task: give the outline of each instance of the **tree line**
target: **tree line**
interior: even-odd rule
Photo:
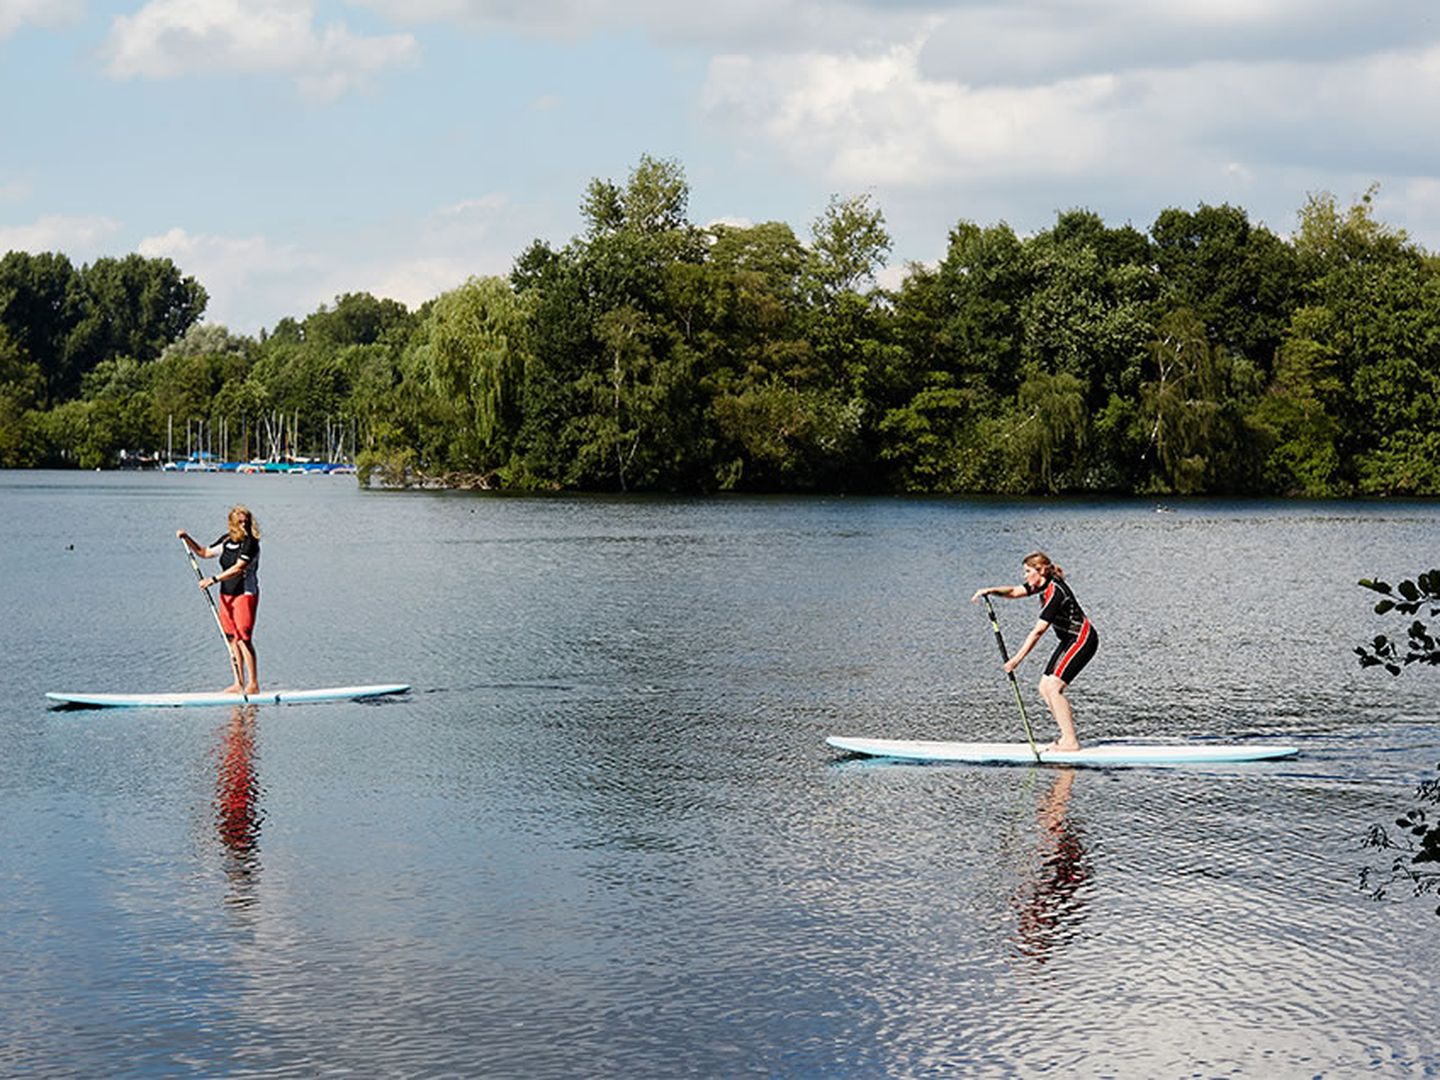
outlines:
[[[1232,205],[1163,210],[1146,233],[1079,209],[1058,213],[1053,227],[1027,238],[1006,225],[959,221],[937,266],[910,265],[895,289],[876,284],[893,246],[881,211],[869,197],[832,198],[803,240],[785,223],[697,226],[688,219],[689,186],[678,162],[642,157],[624,183],[594,179],[582,197],[583,232],[560,248],[538,240],[518,255],[508,276],[476,278],[416,308],[356,293],[252,338],[201,322],[207,294],[168,260],[130,256],[76,268],[63,255],[10,252],[0,262],[0,466],[114,466],[121,450],[163,450],[179,422],[254,434],[272,416],[312,448],[340,426],[353,433],[361,469],[393,481],[462,476],[492,488],[622,491],[859,491],[933,493],[1239,493],[1311,496],[1440,493],[1440,261],[1374,217],[1373,190],[1346,208],[1327,193],[1308,197],[1292,236],[1280,237]]]

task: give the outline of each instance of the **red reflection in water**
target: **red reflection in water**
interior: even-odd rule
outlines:
[[[239,856],[252,857],[257,850],[263,812],[259,805],[260,791],[256,771],[256,706],[238,706],[234,710],[222,738],[220,750],[216,797],[217,830],[221,841],[228,850]]]
[[[1069,803],[1076,773],[1075,769],[1060,769],[1039,810],[1040,860],[1036,874],[1016,891],[1013,902],[1017,910],[1016,943],[1021,953],[1043,964],[1057,945],[1065,944],[1074,934],[1086,907],[1086,895],[1083,888],[1092,876],[1092,869],[1082,830],[1069,813]]]

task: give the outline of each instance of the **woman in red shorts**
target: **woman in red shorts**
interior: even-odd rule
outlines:
[[[1060,730],[1060,739],[1046,748],[1054,750],[1075,750],[1080,748],[1070,704],[1064,691],[1095,654],[1100,639],[1064,578],[1064,572],[1043,553],[1036,551],[1023,559],[1024,585],[989,587],[977,590],[971,601],[990,595],[1016,599],[1040,593],[1041,608],[1038,620],[1021,646],[1005,665],[1006,672],[1011,673],[1037,644],[1046,631],[1053,626],[1058,642],[1040,681],[1039,690]]]
[[[201,546],[183,529],[177,531],[177,535],[195,555],[205,558],[219,557],[220,571],[213,576],[199,580],[199,587],[203,589],[213,584],[220,584],[219,613],[222,627],[231,650],[236,680],[224,692],[254,694],[259,690],[253,633],[259,597],[258,575],[260,548],[260,530],[250,511],[242,505],[236,505],[229,511],[227,533],[218,538],[210,547]]]

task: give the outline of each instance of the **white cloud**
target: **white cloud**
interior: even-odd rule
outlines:
[[[190,233],[176,226],[162,234],[142,239],[135,250],[148,258],[169,257],[183,273],[197,278],[209,294],[206,321],[224,324],[235,330],[254,333],[265,323],[263,313],[277,310],[299,315],[290,301],[290,296],[321,269],[320,261],[293,246],[275,246],[263,237],[229,237]]]
[[[270,0],[152,0],[132,16],[116,16],[104,49],[107,73],[115,77],[170,78],[207,73],[280,74],[292,76],[305,94],[322,99],[335,98],[382,70],[413,61],[418,52],[414,37],[408,34],[368,37],[353,35],[343,24],[333,23],[317,31],[311,4]]]
[[[913,3],[854,0],[728,0],[724,3],[688,4],[667,0],[550,0],[541,4],[520,0],[353,0],[401,25],[444,22],[483,32],[504,31],[568,41],[594,34],[628,33],[637,28],[663,44],[696,45],[760,51],[794,49],[805,45],[837,48],[909,37],[941,5],[925,0]]]
[[[47,215],[28,225],[0,226],[0,251],[19,250],[34,253],[53,251],[64,252],[73,259],[83,259],[96,252],[106,239],[114,235],[120,226],[115,220],[101,216],[79,216]]]
[[[932,185],[962,179],[998,178],[1011,172],[1076,174],[1101,166],[1113,148],[1107,117],[1125,96],[1122,82],[1112,77],[1089,77],[1038,87],[977,89],[921,77],[917,65],[918,46],[897,46],[878,56],[848,57],[817,54],[779,58],[718,57],[712,64],[703,104],[711,116],[737,127],[762,133],[797,163],[818,162],[826,179],[850,185]]]
[[[364,283],[331,288],[331,295],[337,295],[346,291],[366,291],[378,297],[398,300],[412,309],[457,287],[477,273],[473,261],[464,257],[446,256],[413,258],[396,263],[359,268],[357,272],[345,274],[346,279]]]
[[[27,25],[48,28],[63,26],[80,18],[84,11],[84,0],[0,0],[0,41]]]
[[[825,179],[854,186],[880,184],[895,187],[1033,181],[1039,178],[1169,177],[1181,189],[1197,170],[1241,180],[1261,165],[1302,164],[1389,174],[1436,172],[1440,162],[1429,145],[1407,131],[1415,101],[1440,100],[1440,46],[1426,52],[1374,54],[1337,64],[1219,62],[1040,81],[1027,85],[980,85],[925,76],[919,61],[923,42],[867,56],[805,55],[763,58],[728,56],[712,60],[704,105],[709,115],[738,129],[761,133],[800,167],[814,162]]]
[[[504,209],[510,200],[503,193],[490,193],[479,197],[466,199],[442,208],[435,215],[440,218],[448,218],[478,215],[488,215]]]
[[[310,237],[302,242],[278,245],[261,236],[233,237],[192,233],[178,227],[143,240],[136,250],[147,257],[168,257],[204,285],[210,298],[205,318],[239,332],[254,333],[273,326],[284,315],[302,318],[345,293],[360,292],[397,300],[413,308],[465,282],[471,275],[506,274],[527,235],[522,231],[533,224],[522,206],[518,212],[504,193],[489,193],[456,202],[422,215],[400,215],[382,227],[339,235]]]
[[[1432,18],[1429,0],[1329,0],[1322,19],[1305,0],[1176,0],[1159,5],[1131,0],[1088,0],[1084,4],[1052,0],[1012,0],[1004,4],[953,5],[934,23],[919,64],[926,77],[948,79],[969,85],[1049,82],[1090,74],[1162,69],[1221,62],[1335,62],[1380,51],[1417,47],[1436,39],[1438,29]]]
[[[1009,0],[732,0],[726,3],[687,4],[664,0],[393,0],[351,0],[401,25],[443,22],[481,32],[503,31],[564,41],[597,34],[645,33],[657,42],[758,55],[804,51],[873,51],[911,38],[927,27],[938,30],[932,55],[963,81],[1027,81],[1042,72],[1053,78],[1112,71],[1135,64],[1187,62],[1206,57],[1211,59],[1339,57],[1434,37],[1433,0],[1328,0],[1321,12],[1312,0]]]
[[[754,227],[755,222],[749,217],[738,215],[722,215],[705,222],[705,228],[726,227],[737,229],[748,229]]]

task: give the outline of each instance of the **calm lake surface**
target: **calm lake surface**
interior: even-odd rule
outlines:
[[[1391,824],[1440,761],[1440,674],[1361,671],[1352,646],[1401,622],[1376,618],[1358,577],[1410,578],[1440,559],[1440,505],[1395,503],[1118,502],[551,498],[364,492],[338,477],[0,473],[0,1074],[28,1076],[872,1076],[971,1075],[1261,1076],[1440,1075],[1434,1000],[1440,941],[1434,898],[1368,897],[1356,876],[1385,858],[1360,846],[1371,824]],[[1083,738],[1271,740],[1299,744],[1296,760],[1245,766],[1100,771],[866,763],[833,754],[826,734],[1001,740],[1024,738],[975,587],[1017,580],[1019,557],[1038,546],[1064,565],[1104,644],[1072,691]],[[258,651],[267,688],[409,681],[414,692],[385,702],[243,709],[52,711],[45,690],[216,690],[230,678],[224,647],[173,531],[217,536],[234,501],[250,505],[264,532]],[[1012,647],[1034,621],[1035,601],[996,604]],[[1034,687],[1047,646],[1020,669],[1036,726],[1050,729]]]

